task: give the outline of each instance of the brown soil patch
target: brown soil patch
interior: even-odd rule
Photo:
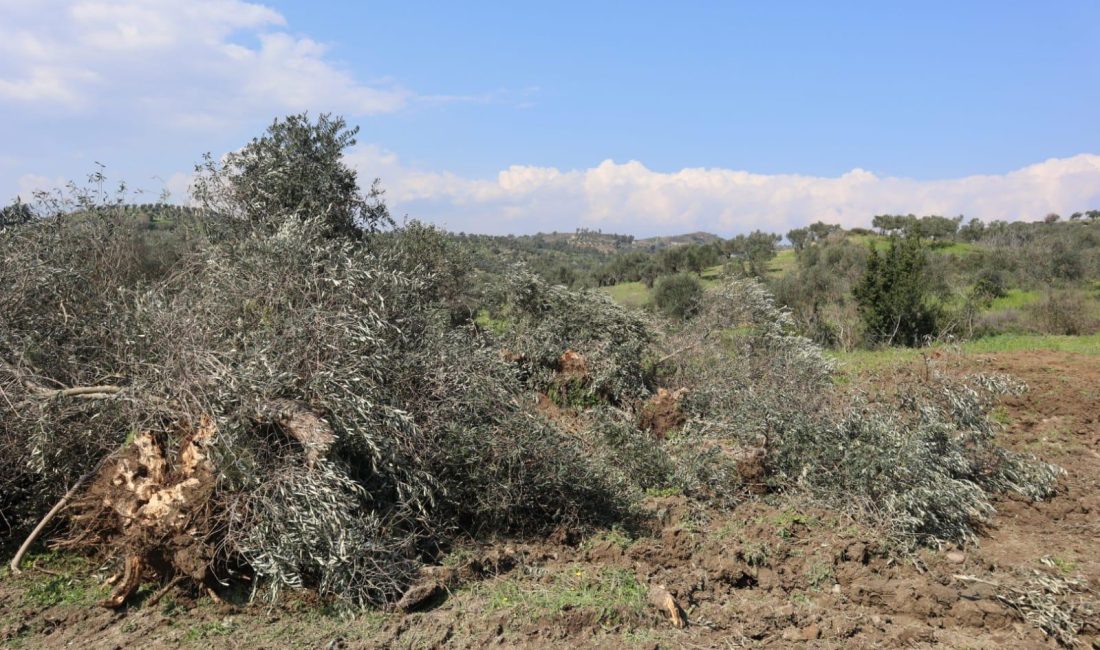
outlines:
[[[670,391],[664,388],[659,388],[656,394],[644,403],[639,411],[638,420],[639,428],[650,432],[658,439],[666,439],[669,433],[683,425],[686,421],[686,417],[681,407],[681,402],[687,393],[687,389],[681,388],[674,391]]]

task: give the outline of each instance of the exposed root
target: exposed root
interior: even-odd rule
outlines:
[[[186,576],[182,575],[176,575],[156,593],[143,603],[143,606],[147,607],[151,607],[157,604],[170,590],[178,585],[186,579]]]
[[[84,545],[89,532],[126,553],[123,573],[110,597],[101,604],[112,609],[122,606],[138,588],[147,575],[175,574],[174,582],[189,579],[204,585],[214,552],[207,541],[213,525],[207,511],[209,499],[214,489],[214,473],[207,449],[217,431],[212,420],[204,416],[196,427],[184,428],[178,453],[172,459],[159,439],[149,430],[138,433],[116,461],[105,466],[77,505],[80,511],[74,519],[82,521],[85,528],[76,539],[60,542],[60,546]]]
[[[139,556],[131,555],[126,558],[123,575],[110,596],[101,602],[101,606],[114,609],[123,605],[126,601],[137,589],[140,585],[145,564]]]

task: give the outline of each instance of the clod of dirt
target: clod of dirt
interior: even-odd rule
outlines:
[[[395,605],[395,609],[406,612],[410,612],[424,608],[443,593],[443,587],[437,582],[433,580],[428,580],[412,586]]]
[[[737,472],[746,488],[753,494],[764,494],[769,490],[766,483],[767,473],[767,450],[762,440],[758,446],[747,447],[736,450],[734,454]]]
[[[638,420],[639,428],[650,432],[658,439],[665,439],[669,432],[683,425],[686,420],[686,416],[681,407],[681,402],[688,392],[686,388],[681,388],[674,391],[670,391],[664,388],[659,388],[657,393],[644,403],[640,411]]]
[[[588,376],[589,372],[586,358],[581,354],[568,348],[560,357],[558,370],[561,375],[568,378],[578,379],[582,379]]]

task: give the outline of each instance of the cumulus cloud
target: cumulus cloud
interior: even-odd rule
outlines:
[[[0,104],[37,110],[101,113],[118,106],[128,114],[141,111],[163,123],[192,127],[212,127],[251,115],[305,110],[334,111],[357,116],[393,111],[405,105],[413,94],[395,85],[366,85],[330,59],[327,45],[286,32],[284,16],[267,7],[241,0],[130,0],[21,2],[0,0]]]
[[[1051,211],[1064,213],[1100,207],[1100,156],[1084,154],[1062,159],[1052,159],[1003,174],[932,180],[881,176],[859,168],[833,178],[792,174],[770,175],[716,168],[688,168],[668,173],[651,170],[637,160],[620,164],[608,159],[591,168],[565,171],[556,168],[513,165],[489,179],[466,178],[453,173],[421,170],[403,164],[395,154],[373,146],[363,146],[349,154],[348,160],[365,178],[382,177],[393,211],[443,224],[453,230],[494,233],[569,230],[579,226],[644,235],[706,230],[728,235],[758,228],[780,232],[818,220],[850,226],[867,226],[875,213],[958,214],[985,219],[1037,219]]]

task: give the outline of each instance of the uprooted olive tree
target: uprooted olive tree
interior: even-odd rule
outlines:
[[[347,606],[393,603],[416,579],[419,568],[458,539],[527,536],[628,521],[647,489],[673,487],[699,502],[726,507],[757,493],[801,487],[845,509],[857,505],[902,537],[924,543],[973,537],[990,515],[989,493],[1010,489],[1040,499],[1053,488],[1055,469],[996,447],[987,390],[1007,387],[989,379],[977,388],[944,380],[918,382],[889,404],[836,389],[832,366],[817,346],[790,333],[789,318],[757,283],[731,280],[705,296],[698,314],[686,323],[663,323],[625,310],[598,294],[550,286],[520,268],[502,278],[475,271],[455,240],[419,223],[393,229],[377,192],[365,199],[337,155],[353,138],[340,121],[299,117],[274,127],[233,157],[203,165],[196,194],[207,204],[151,247],[150,233],[115,203],[82,201],[0,230],[0,464],[0,526],[15,544],[36,527],[50,544],[104,556],[118,568],[108,606],[124,604],[143,582],[217,591],[234,582],[248,582],[257,596],[304,588]]]

